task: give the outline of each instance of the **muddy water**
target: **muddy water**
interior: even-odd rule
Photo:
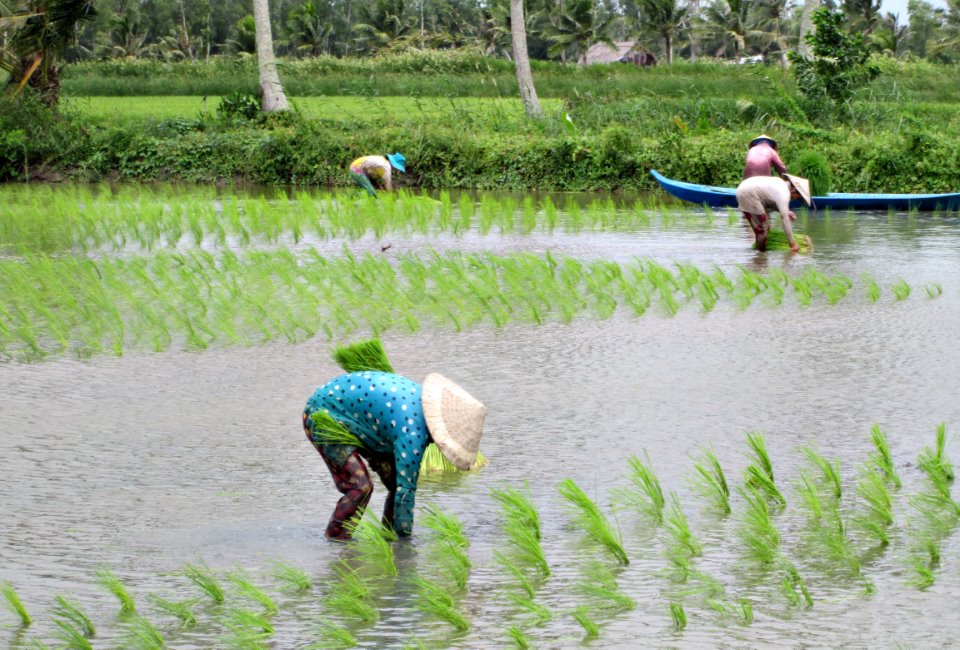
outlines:
[[[948,434],[960,430],[960,224],[955,217],[862,214],[809,217],[800,227],[817,243],[814,255],[754,254],[742,225],[725,219],[681,220],[634,232],[393,240],[391,251],[408,252],[429,244],[441,249],[532,251],[627,260],[634,256],[720,267],[800,271],[809,264],[826,273],[872,274],[885,289],[901,276],[914,288],[911,297],[897,303],[888,290],[873,304],[860,288],[837,305],[734,308],[726,303],[706,315],[689,306],[671,319],[652,312],[638,320],[621,313],[604,322],[582,317],[567,325],[385,335],[383,340],[397,370],[414,378],[439,370],[461,383],[490,407],[483,447],[492,464],[475,476],[421,482],[417,504],[435,503],[465,521],[474,568],[461,604],[474,627],[462,634],[415,611],[411,574],[431,572],[425,532],[395,545],[401,579],[384,583],[378,593],[381,621],[351,628],[363,647],[398,647],[417,638],[427,647],[509,647],[507,628],[524,620],[504,597],[510,581],[492,558],[506,544],[490,488],[528,484],[544,523],[544,549],[553,574],[539,588],[536,600],[554,611],[551,622],[527,630],[534,647],[773,646],[935,647],[952,645],[960,633],[955,604],[960,594],[960,534],[946,537],[934,585],[923,592],[910,584],[908,557],[912,512],[906,501],[925,485],[915,462],[921,447],[932,444],[937,424],[946,421]],[[300,345],[53,360],[38,365],[0,364],[0,578],[14,584],[37,623],[24,633],[4,611],[0,643],[25,648],[31,637],[53,640],[50,611],[55,594],[69,595],[85,607],[99,627],[95,648],[123,644],[115,600],[96,585],[95,570],[107,565],[121,576],[173,648],[227,646],[221,608],[197,602],[198,627],[182,631],[147,606],[148,593],[179,600],[200,595],[178,572],[187,563],[205,562],[220,573],[242,567],[279,601],[273,647],[294,649],[313,641],[334,559],[350,555],[350,547],[325,541],[322,532],[337,495],[321,461],[302,435],[298,417],[309,392],[335,373],[326,341]],[[662,534],[636,513],[620,512],[617,519],[632,563],[618,570],[620,588],[638,601],[633,612],[594,615],[601,636],[589,642],[570,612],[587,599],[575,589],[589,560],[608,559],[575,525],[557,491],[558,481],[571,477],[601,504],[626,480],[628,455],[647,451],[665,489],[677,491],[705,553],[694,565],[723,584],[728,598],[751,600],[755,619],[749,626],[720,616],[667,577]],[[891,547],[865,554],[863,573],[877,589],[875,594],[816,555],[804,541],[804,508],[792,485],[805,465],[801,450],[807,444],[838,460],[852,502],[857,469],[871,452],[869,430],[877,422],[887,434],[905,487],[895,497]],[[710,514],[690,487],[693,455],[712,446],[734,484],[746,462],[745,433],[763,432],[789,506],[776,519],[784,538],[782,549],[799,568],[815,602],[813,609],[792,608],[779,589],[779,575],[749,563],[736,536],[738,498],[731,518]],[[273,559],[296,565],[316,576],[317,584],[308,596],[281,595],[268,570]],[[689,626],[675,632],[668,612],[671,600],[685,603]],[[939,282],[944,294],[930,300],[923,287]],[[382,242],[361,239],[350,247],[371,250]],[[378,487],[372,502],[379,512],[384,490]],[[336,252],[342,243],[313,242]]]

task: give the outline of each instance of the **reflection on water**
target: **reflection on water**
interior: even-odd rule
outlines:
[[[924,485],[915,460],[942,421],[952,433],[960,429],[958,234],[957,217],[832,214],[801,217],[798,227],[817,244],[813,256],[752,253],[747,228],[723,215],[697,223],[686,220],[634,232],[394,240],[401,252],[424,247],[507,251],[530,250],[626,260],[636,256],[732,269],[817,268],[825,273],[872,274],[884,287],[901,276],[915,288],[906,302],[885,293],[875,305],[859,294],[835,306],[719,308],[705,315],[688,306],[675,317],[618,315],[602,322],[583,317],[568,325],[386,335],[383,340],[397,371],[418,379],[436,369],[455,379],[490,407],[483,447],[492,464],[477,475],[420,484],[417,504],[435,503],[465,521],[474,566],[463,603],[474,629],[461,635],[411,609],[413,586],[402,577],[380,593],[381,621],[353,630],[362,647],[398,647],[415,637],[431,645],[482,648],[509,646],[506,630],[519,619],[504,595],[509,580],[493,559],[506,543],[490,488],[528,483],[544,524],[544,549],[553,573],[538,590],[537,600],[555,613],[550,624],[526,630],[538,647],[577,647],[584,633],[570,613],[584,598],[575,590],[586,561],[605,557],[575,526],[555,487],[562,478],[572,478],[603,506],[627,474],[627,455],[648,452],[665,490],[676,490],[706,551],[694,566],[722,582],[730,598],[751,598],[756,621],[744,627],[687,596],[688,628],[673,632],[668,602],[684,598],[684,587],[668,579],[661,532],[634,512],[616,515],[632,563],[618,572],[619,586],[639,603],[632,612],[594,616],[601,625],[600,647],[703,645],[931,646],[953,644],[960,630],[952,605],[960,593],[960,544],[955,533],[945,539],[935,585],[925,592],[908,585],[909,497]],[[97,644],[111,646],[121,635],[114,601],[94,583],[95,568],[106,564],[125,580],[143,608],[178,648],[216,646],[224,639],[216,607],[198,604],[199,627],[183,632],[145,606],[148,593],[179,599],[200,594],[176,573],[188,562],[205,562],[220,572],[243,566],[280,602],[274,647],[298,647],[315,637],[320,596],[332,581],[331,563],[351,549],[324,541],[322,532],[337,495],[325,468],[302,434],[298,415],[312,389],[336,373],[325,340],[299,345],[152,354],[0,365],[0,522],[0,579],[11,581],[38,622],[26,634],[3,628],[0,637],[13,647],[53,635],[49,612],[55,594],[70,594],[88,609],[101,631]],[[865,596],[863,583],[837,574],[803,544],[804,511],[793,485],[804,465],[801,449],[807,444],[839,462],[851,500],[858,470],[871,451],[869,432],[875,422],[887,433],[905,487],[896,497],[894,542],[863,565],[878,593]],[[763,432],[789,506],[776,520],[784,536],[783,549],[804,575],[816,604],[812,610],[789,609],[776,573],[748,565],[736,536],[737,520],[708,514],[690,487],[693,455],[712,446],[734,484],[746,462],[745,433]],[[268,568],[274,558],[301,567],[318,578],[313,592],[304,596],[280,594]],[[396,546],[401,576],[430,569],[424,530]],[[940,282],[944,295],[930,301],[921,288]],[[384,490],[378,488],[372,502],[379,513]],[[341,242],[314,242],[337,252]]]

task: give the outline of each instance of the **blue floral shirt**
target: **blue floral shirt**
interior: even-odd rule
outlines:
[[[394,524],[398,534],[409,535],[412,531],[416,488],[423,454],[431,440],[422,409],[420,384],[395,374],[367,371],[344,374],[335,378],[317,389],[308,400],[305,410],[308,414],[323,410],[342,424],[370,450],[380,454],[392,455],[396,468],[396,492],[394,502]],[[324,445],[324,452],[336,458],[339,452],[352,453],[353,447],[341,445]]]

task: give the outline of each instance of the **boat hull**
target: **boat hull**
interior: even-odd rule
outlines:
[[[839,209],[912,211],[960,210],[960,193],[932,194],[880,194],[830,193],[826,195],[813,197],[813,209]],[[655,170],[651,170],[651,174],[669,194],[685,201],[714,208],[725,207],[737,208],[736,189],[689,183],[668,179]],[[801,202],[797,201],[792,205],[801,206]]]

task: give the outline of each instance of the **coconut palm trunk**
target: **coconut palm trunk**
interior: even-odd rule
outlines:
[[[820,0],[805,0],[801,16],[800,25],[799,43],[797,49],[798,53],[806,59],[812,58],[812,52],[810,46],[806,40],[806,36],[815,30],[812,20],[812,14],[820,5]]]
[[[289,106],[282,86],[280,82],[273,51],[272,38],[268,0],[253,0],[254,17],[256,25],[256,45],[258,60],[261,102],[262,111],[266,113],[277,111],[288,110]]]
[[[516,74],[521,98],[527,115],[533,117],[542,117],[542,111],[535,88],[531,71],[527,46],[524,13],[523,0],[510,0],[511,31]]]

